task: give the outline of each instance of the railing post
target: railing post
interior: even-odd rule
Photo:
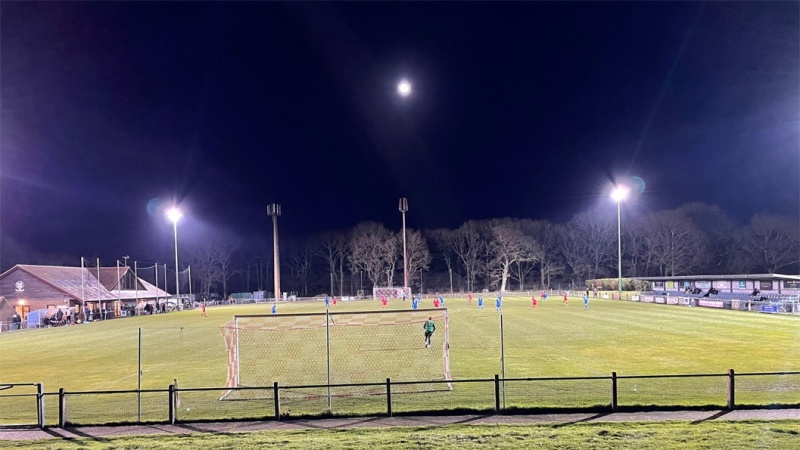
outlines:
[[[388,417],[392,417],[393,413],[392,412],[392,404],[391,387],[391,383],[390,378],[387,377],[386,381],[387,403],[387,413]]]
[[[734,369],[729,369],[728,373],[727,400],[727,409],[731,410],[735,409],[735,374]]]
[[[617,376],[617,372],[612,372],[611,377],[612,382],[611,385],[611,411],[617,411],[618,405],[618,395]]]
[[[44,391],[42,383],[37,383],[37,414],[38,424],[39,428],[44,428],[45,424],[44,409]]]
[[[499,375],[495,373],[494,380],[495,402],[495,414],[500,414],[500,388]]]
[[[58,397],[58,404],[59,418],[58,420],[59,428],[64,428],[66,424],[66,419],[65,388],[59,388]]]
[[[176,422],[176,410],[175,391],[175,387],[172,383],[169,387],[168,399],[169,405],[169,423],[173,426]]]
[[[277,381],[273,384],[274,406],[275,421],[280,421],[280,404],[279,389],[279,385]]]

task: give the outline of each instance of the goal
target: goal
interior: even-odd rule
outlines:
[[[339,384],[384,383],[387,378],[400,382],[436,381],[438,383],[416,383],[393,386],[393,393],[414,392],[452,389],[449,365],[449,327],[447,310],[443,308],[411,311],[341,312],[298,314],[254,315],[238,315],[221,327],[228,355],[227,388],[242,387],[270,387],[276,382],[286,387]],[[425,347],[423,325],[431,317],[437,326],[430,349]],[[336,388],[339,395],[355,395],[367,393],[376,386]],[[251,397],[261,390],[242,391],[229,389],[221,398],[242,398],[245,392]]]
[[[394,287],[373,287],[373,299],[380,299],[384,297],[388,299],[399,299],[403,298],[403,291],[406,295],[405,298],[411,300],[411,293],[410,288]]]

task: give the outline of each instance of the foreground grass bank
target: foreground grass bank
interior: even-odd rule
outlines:
[[[161,449],[184,448],[207,449],[243,449],[270,448],[293,449],[322,448],[331,449],[350,448],[393,449],[398,448],[453,449],[513,449],[528,448],[561,449],[572,448],[649,450],[654,449],[706,449],[735,448],[782,449],[795,448],[800,438],[800,421],[752,421],[747,422],[705,422],[697,424],[684,422],[646,423],[592,423],[570,424],[492,425],[459,425],[435,427],[374,428],[255,432],[251,433],[235,433],[99,438],[88,437],[71,440],[58,439],[34,441],[0,442],[0,448],[31,449]]]

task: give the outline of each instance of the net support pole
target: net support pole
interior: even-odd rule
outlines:
[[[326,308],[326,348],[327,370],[327,389],[328,411],[331,412],[332,410],[331,393],[331,380],[330,357],[330,315],[328,310]]]
[[[66,425],[66,410],[65,389],[63,388],[59,388],[58,396],[59,406],[59,427],[63,429]]]
[[[393,417],[392,406],[391,381],[391,379],[390,378],[386,378],[386,383],[387,405],[387,416],[389,417]]]
[[[141,400],[142,378],[142,329],[141,326],[138,330],[138,363],[137,378],[138,382],[137,387],[137,421],[141,424]]]
[[[501,373],[503,381],[502,382],[502,391],[503,407],[505,410],[506,404],[505,381],[506,375],[505,376],[504,340],[504,333],[503,316],[501,313],[500,318],[500,329],[501,351]]]
[[[728,410],[735,410],[735,373],[734,369],[729,369],[728,373],[727,382],[727,404],[726,406]]]
[[[45,419],[44,396],[44,389],[42,383],[37,383],[37,393],[36,397],[37,401],[37,418],[38,426],[40,429],[45,427]]]
[[[280,406],[279,385],[277,381],[273,383],[274,406],[274,413],[276,421],[280,421],[281,415],[280,410]]]

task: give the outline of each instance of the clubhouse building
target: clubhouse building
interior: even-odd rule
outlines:
[[[31,313],[37,311],[63,309],[73,313],[77,318],[94,317],[108,318],[121,316],[124,311],[132,311],[138,306],[146,303],[155,304],[168,298],[169,294],[135,275],[131,267],[101,267],[97,268],[29,265],[19,264],[0,275],[0,297],[4,297],[10,306],[24,319]]]

